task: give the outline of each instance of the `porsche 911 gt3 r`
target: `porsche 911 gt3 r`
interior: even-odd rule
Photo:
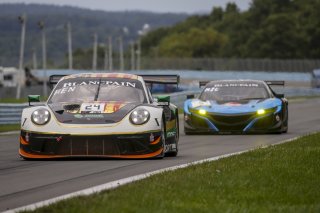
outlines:
[[[144,79],[140,76],[128,74],[111,73],[105,74],[92,74],[78,74],[67,76],[51,76],[49,82],[56,85],[44,106],[32,106],[23,110],[21,121],[20,154],[23,158],[52,158],[75,157],[103,157],[126,158],[143,158],[162,157],[166,155],[176,156],[178,152],[179,129],[178,120],[178,110],[176,106],[170,103],[170,96],[159,97],[155,101],[145,84],[170,82],[178,84],[177,77],[167,76],[148,76]],[[39,96],[29,96],[29,102],[39,101]]]
[[[267,81],[267,82],[255,80],[221,80],[202,83],[205,87],[197,99],[188,99],[184,104],[184,130],[186,134],[199,133],[220,133],[224,134],[237,133],[285,133],[288,129],[288,102],[282,94],[277,94],[271,89],[270,85],[284,85],[284,81]]]

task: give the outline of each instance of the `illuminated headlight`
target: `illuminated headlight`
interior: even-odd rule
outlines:
[[[142,108],[139,108],[135,110],[131,113],[130,118],[130,122],[135,125],[141,125],[145,123],[149,120],[150,116],[149,110],[148,112],[147,110]]]
[[[263,109],[259,109],[257,112],[258,115],[262,115],[265,114],[265,110]]]
[[[201,109],[198,111],[200,115],[206,115],[207,111],[203,109]]]
[[[35,124],[39,125],[43,125],[49,122],[50,121],[50,117],[51,117],[50,113],[47,109],[41,108],[36,110],[32,113],[31,118],[32,122]]]

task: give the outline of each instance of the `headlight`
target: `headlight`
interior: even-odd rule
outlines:
[[[36,110],[32,113],[31,118],[32,122],[35,124],[39,125],[43,125],[49,122],[50,121],[50,117],[51,117],[50,113],[47,109],[41,108]]]
[[[149,120],[150,116],[149,110],[148,112],[147,110],[142,108],[137,108],[139,109],[136,109],[131,113],[130,118],[130,122],[135,125],[141,125],[145,123]]]
[[[207,111],[203,109],[201,109],[198,111],[200,115],[206,115]]]
[[[258,111],[257,109],[257,114],[260,115],[262,115],[266,113],[267,112],[263,109],[259,109]]]

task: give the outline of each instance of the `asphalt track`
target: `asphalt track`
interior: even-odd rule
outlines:
[[[62,195],[83,189],[119,179],[185,163],[230,153],[247,150],[257,147],[275,143],[312,132],[320,131],[320,99],[309,99],[309,100],[294,102],[289,102],[289,130],[287,134],[249,135],[201,135],[185,136],[182,132],[180,135],[180,148],[178,157],[170,157],[160,160],[70,160],[40,161],[25,161],[18,156],[18,135],[6,135],[0,136],[0,212]]]

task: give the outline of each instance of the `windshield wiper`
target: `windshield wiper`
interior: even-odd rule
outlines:
[[[99,95],[101,84],[101,77],[99,80],[99,83],[96,94],[95,95],[94,101],[97,101]]]

